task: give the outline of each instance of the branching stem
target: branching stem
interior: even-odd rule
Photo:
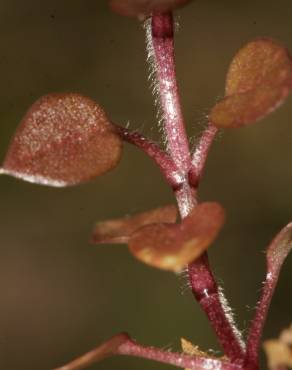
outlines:
[[[175,353],[158,349],[153,347],[148,347],[142,346],[138,344],[134,341],[130,341],[123,344],[118,348],[118,353],[123,355],[127,355],[145,358],[150,360],[154,360],[159,362],[173,365],[177,367],[183,368],[187,368],[190,370],[242,370],[241,365],[222,361],[218,359],[199,357],[201,356],[191,356],[179,353]]]
[[[182,186],[182,177],[179,172],[175,163],[167,153],[161,149],[159,145],[153,142],[139,133],[116,125],[115,127],[118,133],[124,141],[128,142],[143,150],[149,157],[153,159],[160,169],[162,173],[165,177],[168,183],[172,188],[175,191]]]
[[[176,79],[174,55],[173,26],[172,13],[153,15],[151,26],[154,66],[159,90],[169,154],[175,162],[179,170],[185,175],[183,185],[175,194],[182,218],[186,217],[192,209],[197,204],[196,191],[205,163],[209,149],[217,132],[216,128],[211,123],[203,135],[192,159],[190,153],[182,113]],[[194,295],[207,315],[227,356],[233,361],[244,358],[244,350],[236,329],[229,319],[229,308],[222,305],[220,298],[217,284],[208,263],[207,254],[189,266],[189,277]]]
[[[182,368],[187,368],[191,370],[243,370],[239,364],[234,364],[220,359],[186,355],[186,354],[177,353],[161,350],[157,348],[143,346],[134,341],[127,334],[123,333],[118,335],[117,335],[91,351],[67,364],[55,370],[81,370],[91,365],[104,359],[104,358],[116,355],[122,355],[142,358],[172,365]]]
[[[207,127],[204,131],[196,147],[192,157],[192,165],[189,176],[189,180],[194,187],[198,186],[203,173],[208,154],[211,146],[218,131],[218,129],[210,122]]]

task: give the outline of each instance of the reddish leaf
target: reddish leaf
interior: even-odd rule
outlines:
[[[202,254],[215,239],[224,222],[224,209],[217,203],[208,203],[207,202],[198,205],[180,224],[173,225],[164,223],[154,224],[145,226],[139,229],[130,237],[129,244],[129,249],[134,256],[143,262],[152,266],[162,269],[174,271],[179,271]]]
[[[121,139],[115,132],[104,112],[92,99],[76,94],[52,94],[41,98],[33,104],[25,116],[13,139],[3,165],[3,172],[28,181],[53,186],[63,186],[72,185],[87,181],[110,170],[117,165],[121,155]]]
[[[150,224],[163,222],[168,223],[175,223],[177,216],[177,208],[173,205],[169,205],[164,207],[163,207],[152,210],[138,214],[133,216],[101,222],[97,223],[93,232],[92,239],[92,243],[127,243],[131,234],[135,231],[143,226]]]
[[[119,347],[123,344],[129,341],[129,337],[126,333],[121,333],[108,340],[108,341],[99,346],[95,349],[78,358],[70,363],[55,370],[80,370],[85,368],[108,357],[112,356],[116,354]]]
[[[269,39],[259,39],[249,43],[240,50],[234,58],[229,68],[226,81],[226,96],[222,101],[215,105],[210,114],[209,118],[212,123],[218,127],[240,127],[254,122],[262,118],[277,108],[282,103],[289,93],[292,87],[292,60],[287,50],[275,42]]]
[[[184,5],[192,0],[109,0],[110,7],[116,12],[124,16],[137,17],[140,19],[143,19],[148,16],[152,13],[161,13],[165,12],[170,11],[183,5]]]

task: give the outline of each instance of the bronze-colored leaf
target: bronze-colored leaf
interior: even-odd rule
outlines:
[[[76,94],[70,93],[68,94],[52,94],[41,98],[33,104],[25,116],[12,141],[4,162],[2,172],[31,182],[54,186],[67,186],[85,182],[114,168],[117,164],[121,156],[122,142],[120,138],[115,132],[104,111],[92,99]]]
[[[92,242],[97,244],[102,243],[127,243],[131,234],[135,231],[141,227],[149,224],[166,222],[164,223],[175,223],[177,216],[177,210],[176,206],[172,205],[168,205],[163,207],[137,214],[133,216],[116,219],[97,223],[93,232],[92,238]]]
[[[144,226],[133,233],[129,240],[129,249],[134,256],[143,262],[157,268],[173,271],[179,271],[202,254],[214,240],[224,223],[224,209],[217,203],[207,202],[199,204],[180,224],[173,225],[164,223],[160,223]]]
[[[140,19],[143,19],[153,13],[161,13],[171,11],[191,1],[192,0],[109,0],[110,7],[116,12],[124,16],[137,17]]]
[[[116,354],[118,348],[123,344],[129,341],[129,337],[126,333],[122,333],[113,337],[99,346],[95,349],[76,359],[68,364],[54,370],[79,370],[84,369],[91,365]]]
[[[285,99],[289,93],[292,87],[292,61],[290,56],[288,50],[277,43],[269,39],[259,39],[249,43],[238,51],[229,68],[227,75],[225,92],[226,94],[225,98],[214,106],[209,116],[210,121],[218,127],[240,127],[255,122],[275,110]]]

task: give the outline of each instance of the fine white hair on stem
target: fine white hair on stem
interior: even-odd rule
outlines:
[[[219,299],[222,306],[224,310],[226,316],[238,340],[242,348],[245,349],[245,344],[243,339],[242,334],[237,327],[235,321],[234,314],[225,296],[222,286],[219,286]]]
[[[180,27],[180,16],[178,15],[176,15],[174,21],[174,31],[177,32],[179,31]]]
[[[188,267],[186,266],[185,268],[180,271],[178,275],[180,283],[180,291],[181,295],[184,295],[192,288],[191,285],[189,278],[189,276]]]
[[[152,33],[151,18],[149,18],[144,21],[144,27],[146,35],[146,45],[147,55],[146,59],[148,63],[148,67],[149,71],[148,79],[150,83],[150,87],[153,95],[154,101],[157,111],[156,116],[158,123],[158,129],[162,136],[162,142],[165,147],[167,144],[167,139],[164,130],[163,120],[164,122],[163,111],[161,106],[160,97],[160,93],[159,84],[157,78],[157,70],[156,66],[154,49],[152,39]]]
[[[145,130],[145,126],[146,126],[145,122],[143,123],[138,123],[138,127],[136,128],[131,128],[132,123],[128,120],[124,126],[126,129],[130,130],[134,133],[138,133],[143,135],[143,131]]]
[[[161,347],[161,350],[169,352],[172,352],[173,350],[173,344],[171,343],[169,343]]]

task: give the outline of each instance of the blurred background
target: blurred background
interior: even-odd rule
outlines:
[[[70,360],[120,331],[127,331],[141,343],[179,350],[181,337],[185,337],[202,348],[220,350],[207,321],[189,291],[185,277],[155,270],[135,261],[124,246],[91,246],[88,241],[93,226],[96,221],[142,211],[173,202],[173,197],[164,180],[152,162],[136,149],[126,145],[123,158],[118,168],[88,184],[66,189],[55,189],[25,183],[5,176],[1,176],[0,291],[0,368],[8,370],[49,370]],[[139,22],[110,13],[105,0],[22,1],[12,0],[0,2],[0,78],[1,84],[0,125],[0,153],[3,158],[12,135],[25,111],[38,97],[51,92],[75,91],[90,96],[100,103],[115,122],[137,129],[154,139],[158,139],[156,112],[147,79],[148,71],[145,61],[144,32]],[[247,128],[222,132],[212,149],[200,190],[200,200],[219,200],[227,210],[226,226],[210,251],[211,263],[234,309],[241,329],[246,333],[249,321],[252,316],[265,272],[264,249],[276,232],[292,219],[292,96],[284,106],[262,122]],[[177,13],[180,29],[176,36],[177,69],[188,132],[192,140],[198,136],[206,123],[206,115],[215,102],[223,95],[225,74],[230,60],[240,46],[258,36],[272,37],[292,49],[292,0],[263,1],[197,0]],[[265,330],[265,338],[274,337],[292,321],[291,281],[292,277],[292,258],[289,257],[283,269]],[[90,370],[166,370],[172,367],[140,360],[119,357],[94,365]]]

